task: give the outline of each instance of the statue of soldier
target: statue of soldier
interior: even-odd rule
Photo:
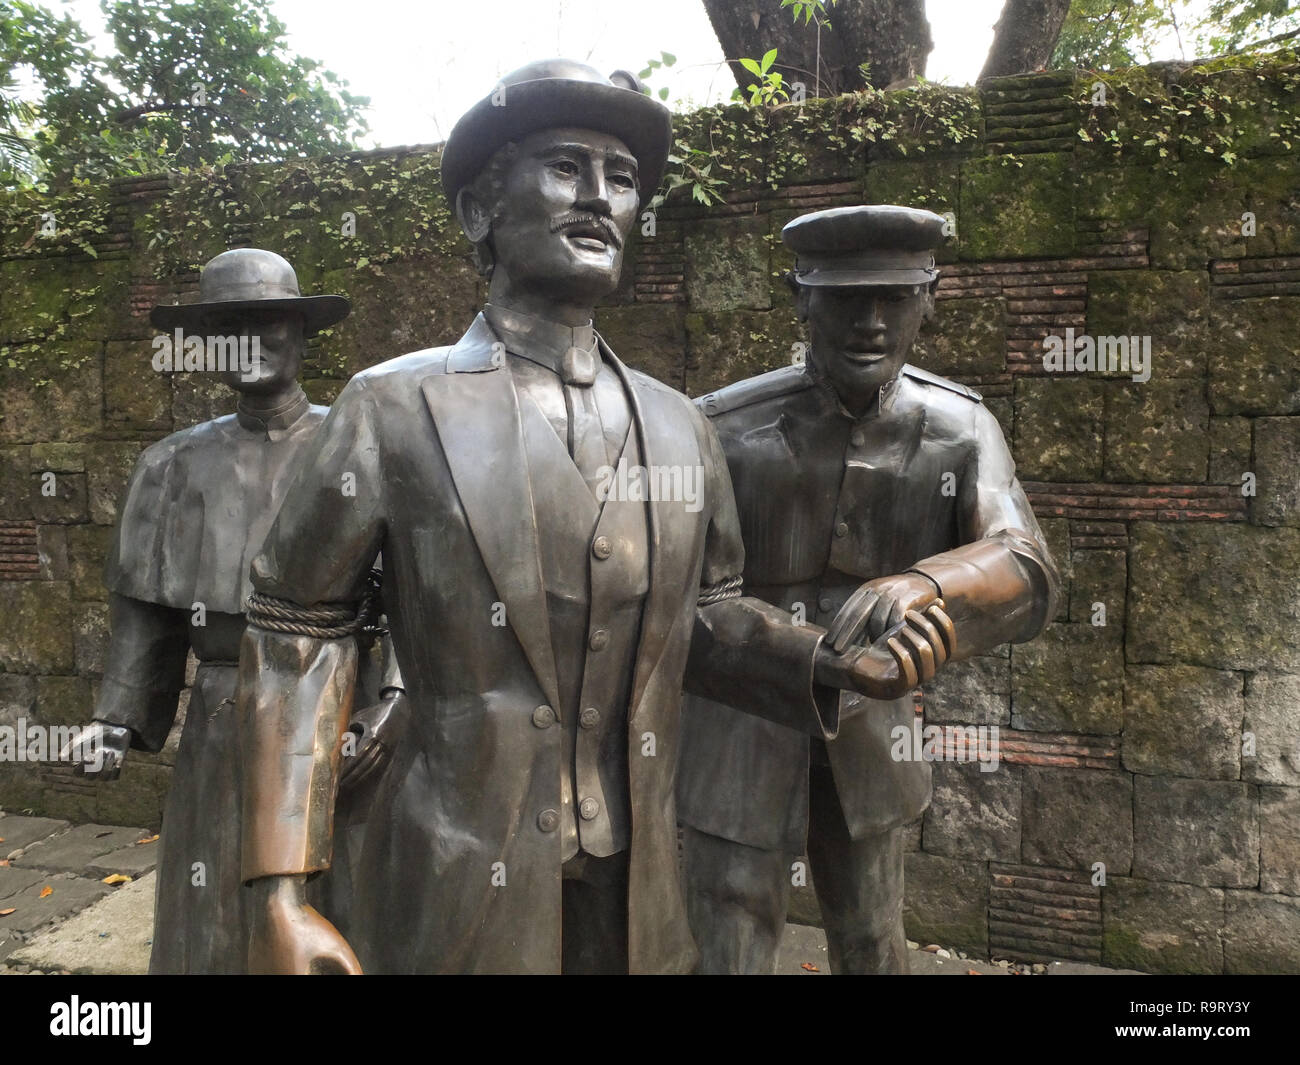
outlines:
[[[944,660],[946,618],[938,608],[877,648],[831,654],[820,631],[740,592],[743,554],[727,470],[707,420],[683,395],[623,365],[591,326],[595,302],[614,291],[639,202],[657,187],[671,142],[670,114],[623,72],[606,78],[586,65],[555,59],[520,68],[460,119],[443,150],[442,182],[490,286],[487,305],[456,344],[412,353],[358,373],[336,401],[253,567],[250,623],[242,648],[240,698],[245,727],[244,874],[256,893],[250,968],[286,972],[688,972],[696,962],[677,865],[673,786],[683,674],[705,694],[723,695],[742,674],[747,708],[816,735],[834,735],[840,686],[900,694],[923,659]],[[340,638],[374,556],[382,549],[389,626],[409,698],[409,726],[371,816],[351,933],[346,940],[306,902],[304,878],[330,863],[330,806],[355,650]]]
[[[246,971],[248,925],[240,876],[240,767],[235,695],[250,559],[262,541],[311,440],[325,418],[326,408],[311,404],[298,382],[306,338],[346,317],[350,305],[341,295],[301,296],[295,272],[286,260],[271,252],[252,248],[227,251],[212,259],[201,272],[198,302],[154,307],[150,322],[165,332],[156,343],[170,346],[175,370],[187,360],[207,368],[209,351],[219,358],[219,378],[240,395],[237,412],[176,432],[144,449],[134,469],[107,557],[105,582],[110,594],[110,645],[93,721],[82,740],[80,771],[102,780],[117,778],[129,748],[158,752],[174,722],[190,649],[199,660],[165,807],[158,865],[151,973],[238,973]],[[374,719],[392,710],[392,698],[371,708],[367,723],[376,734]],[[355,764],[369,763],[376,755],[361,748]],[[343,920],[338,901],[324,907]],[[400,689],[400,679],[389,677],[387,691]]]
[[[1059,579],[997,423],[975,391],[904,363],[922,321],[932,315],[938,274],[932,252],[942,241],[943,217],[892,205],[821,210],[790,222],[782,236],[798,258],[791,278],[800,318],[810,323],[811,349],[806,362],[728,386],[698,401],[715,426],[732,475],[746,553],[744,580],[749,593],[825,626],[836,650],[876,637],[901,619],[941,598],[956,630],[956,659],[1036,636],[1054,615]],[[886,702],[844,694],[844,725],[833,742],[810,739],[706,699],[689,698],[685,710],[679,788],[690,916],[705,972],[771,972],[787,909],[794,861],[806,847],[835,973],[906,972],[903,920],[903,828],[922,814],[930,799],[930,767],[923,761],[894,761],[896,728],[911,729],[915,713],[910,691]]]

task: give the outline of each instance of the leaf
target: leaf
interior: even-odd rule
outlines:
[[[153,843],[159,840],[159,834],[156,834],[137,840],[134,845],[140,845]]]
[[[15,912],[15,908],[10,908],[0,910],[0,917],[8,916]]]
[[[54,890],[51,885],[44,886],[39,894],[39,898],[43,899],[52,895]]]
[[[102,883],[109,885],[117,885],[132,882],[132,877],[122,874],[113,874],[102,879]]]
[[[777,56],[778,48],[773,48],[764,54],[761,65],[761,69],[760,73],[766,73],[770,68],[774,62]]]
[[[669,66],[674,65],[677,60],[676,56],[665,51],[661,51],[662,60],[664,65]]]
[[[669,97],[669,89],[666,87],[664,87],[659,90],[659,96],[661,100],[667,101]]]
[[[805,971],[812,972],[821,972],[818,966],[809,962],[803,962],[800,967]]]
[[[763,72],[758,63],[751,58],[741,58],[738,61],[743,68],[753,74],[761,76]]]

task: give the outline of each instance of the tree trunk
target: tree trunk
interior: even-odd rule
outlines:
[[[994,39],[979,80],[1032,72],[1047,67],[1070,6],[1070,0],[1006,0],[1000,19],[996,25]]]
[[[794,21],[790,9],[781,10],[780,0],[704,0],[704,5],[736,81],[743,91],[758,79],[738,64],[739,58],[759,59],[774,46],[779,52],[774,68],[789,82],[803,82],[808,96],[830,96],[863,88],[869,84],[880,88],[924,74],[926,59],[933,46],[923,0],[840,0],[835,6],[827,5],[831,27],[820,30],[820,65],[818,69],[818,30],[815,22]],[[870,64],[869,79],[864,79],[858,65]]]

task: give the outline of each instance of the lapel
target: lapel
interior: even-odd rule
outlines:
[[[643,617],[629,705],[629,719],[633,721],[640,708],[645,689],[663,653],[667,639],[680,606],[680,591],[669,566],[665,566],[664,536],[666,528],[671,531],[675,523],[669,508],[682,509],[681,504],[668,501],[650,501],[646,503],[649,556],[649,586]],[[657,458],[642,401],[627,369],[598,335],[602,355],[622,381],[631,408],[632,426],[628,434],[635,431],[640,451],[640,465],[647,470],[652,469]]]
[[[461,340],[448,351],[445,373],[423,379],[421,390],[435,422],[439,439],[475,541],[514,631],[551,706],[561,706],[542,575],[531,487],[523,441],[518,400],[498,339],[481,313]]]

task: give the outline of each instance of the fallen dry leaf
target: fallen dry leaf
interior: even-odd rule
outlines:
[[[10,865],[10,861],[7,859],[0,859],[0,867],[6,867]]]
[[[39,894],[39,897],[43,899],[53,894],[54,888],[49,885],[45,885]]]
[[[931,944],[920,948],[922,952],[933,953],[937,953],[938,950],[941,949],[939,945],[935,944]]]
[[[121,874],[112,874],[102,879],[102,883],[110,885],[116,885],[132,882],[132,877]]]
[[[967,971],[967,975],[983,975],[978,971],[973,969]]]
[[[7,908],[9,909],[0,910],[0,917],[7,916],[15,912],[15,908]]]
[[[809,972],[820,972],[819,967],[812,963],[806,962],[801,964],[802,969]]]
[[[5,842],[5,838],[4,837],[0,837],[0,843],[4,843]]]
[[[159,838],[159,834],[155,834],[148,837],[137,840],[134,845],[141,845],[156,842]]]

